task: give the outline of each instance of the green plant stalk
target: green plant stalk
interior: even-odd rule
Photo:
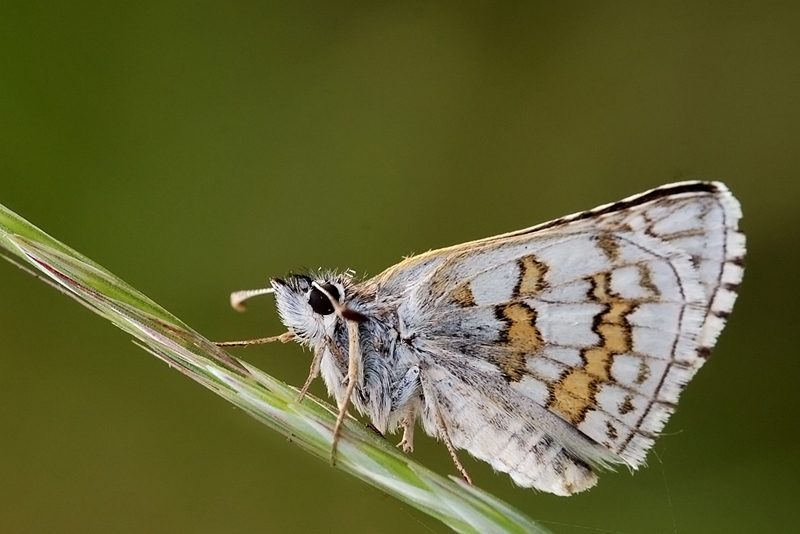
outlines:
[[[328,460],[337,411],[327,403],[309,395],[301,402],[297,402],[298,390],[237,359],[206,339],[151,300],[97,264],[56,240],[0,204],[0,248],[7,250],[6,259],[53,285],[134,337],[142,347],[168,364],[208,388],[317,457]],[[445,478],[429,470],[367,430],[354,419],[348,418],[339,444],[336,467],[440,520],[458,533],[547,533],[543,528],[509,505],[455,477]]]

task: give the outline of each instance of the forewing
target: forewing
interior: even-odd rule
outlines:
[[[529,400],[553,413],[632,468],[641,465],[654,440],[673,411],[681,391],[706,359],[732,308],[743,272],[744,238],[737,226],[741,213],[738,203],[722,183],[687,182],[667,186],[615,203],[518,232],[437,251],[407,260],[378,278],[387,287],[399,282],[409,290],[400,311],[408,332],[425,338],[432,354],[452,352],[461,356],[465,374],[474,368],[501,376],[504,389],[473,394]],[[503,443],[477,445],[463,441],[464,449],[503,459]],[[535,449],[539,437],[534,432],[522,448]],[[430,379],[427,394],[446,382]],[[433,360],[429,374],[438,373]]]

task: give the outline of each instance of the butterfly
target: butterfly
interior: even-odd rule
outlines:
[[[744,270],[745,238],[739,230],[740,204],[722,183],[691,181],[666,185],[610,204],[514,232],[412,256],[372,278],[357,283],[350,272],[321,271],[271,279],[271,288],[233,293],[233,306],[241,309],[244,299],[269,292],[274,294],[279,315],[288,332],[277,338],[297,341],[313,350],[313,363],[300,398],[319,374],[340,408],[331,455],[334,461],[341,425],[351,403],[382,433],[403,429],[401,448],[411,452],[418,420],[426,433],[444,442],[462,476],[470,480],[455,452],[460,448],[510,476],[516,484],[560,495],[571,495],[596,485],[598,470],[622,464],[634,469],[643,465],[648,451],[674,411],[681,391],[706,361],[732,310]]]

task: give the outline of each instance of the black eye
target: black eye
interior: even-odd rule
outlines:
[[[328,315],[334,312],[334,308],[330,300],[327,295],[314,286],[309,293],[309,303],[315,313],[322,315]],[[338,301],[340,296],[336,287],[329,283],[320,284],[320,286]]]

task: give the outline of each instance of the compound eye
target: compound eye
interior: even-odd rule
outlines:
[[[321,291],[316,287],[313,286],[309,294],[309,304],[314,312],[321,315],[328,315],[334,312],[334,307],[327,295]],[[319,284],[324,289],[334,298],[338,301],[340,296],[339,292],[335,286],[329,283]]]

